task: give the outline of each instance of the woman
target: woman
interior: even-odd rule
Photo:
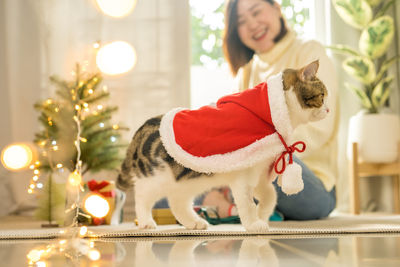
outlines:
[[[275,74],[287,68],[299,68],[317,59],[320,65],[317,75],[326,85],[329,93],[328,105],[331,111],[329,116],[321,121],[304,125],[296,129],[293,140],[304,140],[307,145],[307,150],[294,160],[303,167],[304,190],[296,195],[288,196],[281,191],[280,187],[275,184],[278,195],[277,211],[283,214],[285,219],[304,220],[318,219],[329,215],[336,205],[335,182],[337,167],[337,142],[336,138],[339,118],[337,100],[337,86],[334,66],[326,54],[322,45],[315,41],[303,41],[287,26],[278,3],[273,0],[228,0],[225,12],[224,53],[232,72],[237,78],[240,91],[251,88]],[[223,217],[231,215],[230,199],[220,191],[215,190],[206,195],[202,205],[218,206],[219,216]]]

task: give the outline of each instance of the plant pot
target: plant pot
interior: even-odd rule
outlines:
[[[350,118],[348,134],[347,153],[348,158],[352,159],[352,142],[358,142],[358,155],[360,160],[364,162],[379,163],[386,163],[393,162],[397,159],[398,149],[398,144],[400,141],[400,120],[398,115],[394,114],[367,114],[360,113]]]

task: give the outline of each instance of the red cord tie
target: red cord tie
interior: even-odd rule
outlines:
[[[293,164],[293,153],[297,151],[298,153],[304,152],[306,148],[306,144],[302,141],[298,141],[289,146],[288,147],[282,136],[278,133],[279,138],[280,138],[282,143],[285,147],[286,150],[282,153],[276,161],[274,165],[274,169],[277,174],[281,174],[285,171],[286,167],[286,163],[285,158],[286,154],[289,154],[289,164]],[[279,171],[278,168],[279,162],[281,162],[281,168]],[[297,146],[301,145],[301,147]]]

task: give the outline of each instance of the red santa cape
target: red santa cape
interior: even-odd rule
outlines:
[[[266,83],[262,83],[253,88],[243,92],[222,97],[215,106],[205,106],[196,110],[177,108],[166,113],[161,120],[160,131],[161,139],[168,153],[179,163],[198,172],[213,173],[228,172],[246,168],[263,161],[270,160],[274,162],[278,156],[282,156],[281,171],[277,171],[278,164],[275,165],[275,169],[279,174],[285,170],[285,154],[289,152],[290,158],[296,147],[285,145],[290,143],[290,137],[293,131],[284,95],[282,80],[282,73],[270,78]]]

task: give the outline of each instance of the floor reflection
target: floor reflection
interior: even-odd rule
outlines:
[[[264,236],[240,237],[208,237],[154,238],[136,238],[89,240],[67,247],[62,250],[57,246],[57,252],[31,264],[31,266],[88,266],[92,267],[109,266],[143,266],[148,267],[169,266],[173,267],[186,266],[216,266],[220,267],[229,266],[272,266],[332,266],[400,266],[400,235],[370,236],[352,236],[308,238],[293,237],[287,238],[279,237],[269,238]],[[15,241],[0,241],[0,258],[5,266],[25,266],[29,265],[28,257],[36,254],[31,251],[40,251],[60,243],[61,240],[15,240]],[[99,252],[90,256],[89,249]],[[89,246],[80,246],[84,243]]]

